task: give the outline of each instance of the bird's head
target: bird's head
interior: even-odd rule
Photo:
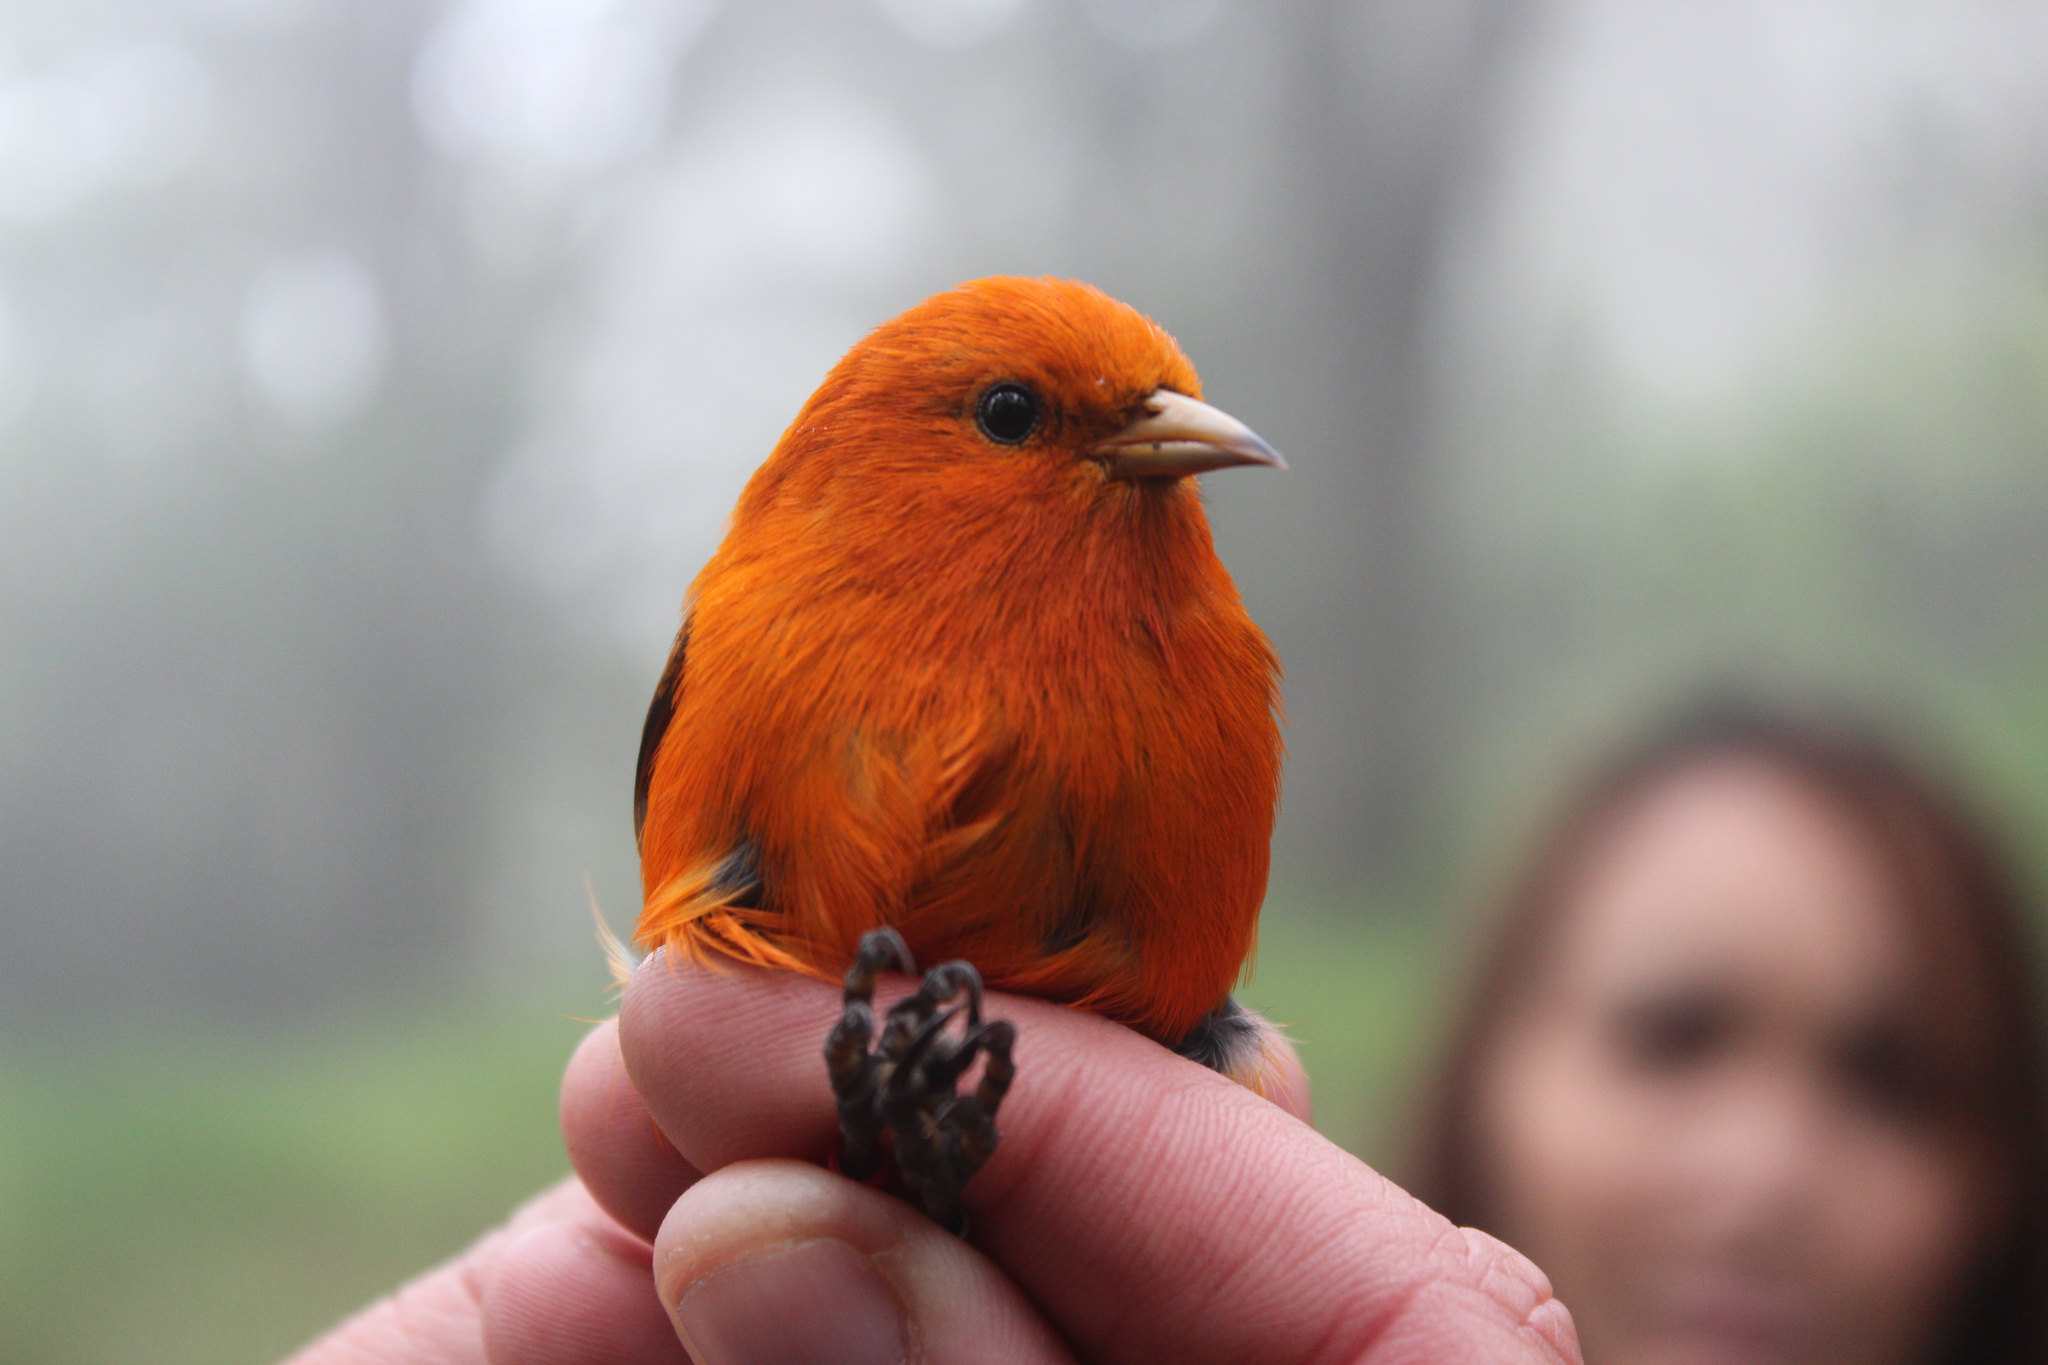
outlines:
[[[1065,496],[1133,496],[1138,489],[1165,491],[1195,474],[1232,465],[1285,466],[1280,456],[1245,424],[1201,401],[1197,373],[1168,332],[1139,312],[1084,282],[992,276],[940,293],[875,329],[845,356],[806,405],[750,494],[813,503],[854,482],[873,488],[878,476],[902,496],[922,487],[996,498],[1037,490]]]

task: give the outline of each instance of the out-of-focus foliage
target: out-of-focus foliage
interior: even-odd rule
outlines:
[[[560,1166],[548,1109],[576,1016],[603,1009],[583,878],[616,924],[635,909],[629,778],[638,726],[681,596],[741,482],[833,358],[868,325],[961,278],[999,271],[1082,275],[1154,313],[1183,339],[1219,400],[1288,452],[1291,473],[1209,480],[1219,544],[1288,663],[1291,765],[1256,1002],[1298,1025],[1330,1131],[1378,1160],[1398,1159],[1401,1089],[1424,1069],[1466,899],[1562,770],[1644,713],[1707,683],[1761,681],[1853,699],[1949,745],[2037,856],[2048,850],[2048,145],[2048,14],[1995,0],[1876,7],[1817,0],[759,0],[436,0],[410,5],[271,0],[17,0],[0,35],[0,1273],[0,1354],[23,1361],[259,1360],[462,1240]]]
[[[6,1135],[5,1182],[0,1189],[0,1343],[17,1365],[96,1361],[188,1363],[271,1359],[502,1221],[514,1196],[556,1179],[564,1163],[553,1127],[555,1081],[581,1026],[554,1016],[454,997],[333,1032],[295,1025],[230,1040],[200,1026],[162,1031],[107,1047],[0,1051],[0,1124]]]

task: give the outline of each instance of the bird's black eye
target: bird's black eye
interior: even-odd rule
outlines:
[[[976,406],[976,420],[981,432],[991,440],[1003,444],[1019,444],[1028,438],[1040,423],[1041,409],[1038,397],[1030,388],[1014,381],[994,384],[983,392]]]

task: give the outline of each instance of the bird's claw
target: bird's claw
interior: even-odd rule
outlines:
[[[883,927],[864,936],[845,978],[843,1012],[826,1041],[824,1053],[838,1107],[842,1137],[841,1169],[856,1179],[870,1179],[881,1166],[883,1132],[889,1134],[897,1175],[908,1193],[933,1220],[959,1234],[966,1228],[959,1194],[998,1146],[996,1114],[1014,1076],[1014,1027],[1008,1020],[981,1020],[982,984],[976,970],[964,960],[941,963],[926,972],[918,989],[889,1009],[877,1041],[872,999],[877,975],[883,970],[914,971],[914,962],[900,934]],[[974,1090],[956,1094],[955,1085],[979,1058],[985,1062]]]

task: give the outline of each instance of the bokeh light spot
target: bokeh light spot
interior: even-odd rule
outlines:
[[[388,342],[384,310],[377,284],[368,270],[353,257],[336,251],[316,251],[277,259],[261,271],[248,289],[242,312],[242,350],[245,366],[262,394],[280,415],[300,425],[317,426],[332,424],[356,410],[376,388],[386,365]]]

